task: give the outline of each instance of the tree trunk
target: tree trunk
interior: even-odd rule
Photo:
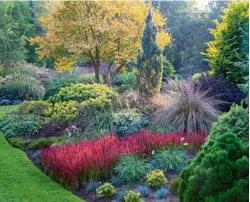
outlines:
[[[98,47],[96,45],[96,49],[95,64],[94,66],[95,70],[95,74],[96,82],[99,83],[100,83],[100,51]]]

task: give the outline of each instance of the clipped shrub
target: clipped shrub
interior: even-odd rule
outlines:
[[[1,81],[0,86],[0,92],[1,96],[5,96],[6,98],[18,100],[36,100],[43,97],[45,90],[43,86],[34,78],[26,75],[17,74],[13,74],[6,77]]]
[[[176,195],[179,187],[180,179],[179,177],[176,177],[174,178],[170,181],[170,185],[171,191],[175,193]]]
[[[46,91],[44,97],[45,100],[49,99],[49,97],[53,96],[53,95],[58,93],[59,92],[61,88],[69,86],[75,84],[76,82],[74,77],[70,75],[64,75],[60,76],[54,77],[53,78],[46,81],[45,85]]]
[[[225,112],[229,111],[231,106],[233,103],[240,104],[242,100],[246,97],[246,94],[243,92],[236,85],[227,83],[225,80],[221,79],[216,79],[206,75],[202,75],[199,80],[199,82],[195,85],[195,89],[206,92],[207,97],[213,97],[218,100],[220,100],[219,106],[218,107],[221,111]]]
[[[140,194],[134,191],[131,190],[129,191],[128,192],[124,198],[125,202],[144,202],[144,201],[140,196]]]
[[[160,152],[153,156],[154,167],[163,170],[164,172],[173,171],[180,171],[185,165],[185,159],[186,153],[179,149],[169,149]]]
[[[45,115],[52,118],[52,122],[57,123],[67,124],[67,123],[71,122],[77,117],[78,113],[78,103],[75,101],[69,101],[67,102],[61,102],[53,104],[50,104],[50,107],[45,111]]]
[[[59,93],[58,93],[53,96],[49,98],[50,102],[55,103],[60,102],[69,101],[73,100],[79,102],[79,103],[87,101],[91,99],[93,99],[92,101],[95,99],[101,98],[105,98],[111,102],[111,98],[114,97],[118,97],[118,94],[112,90],[112,89],[105,85],[99,84],[77,84],[63,88],[60,89]]]
[[[154,113],[154,122],[163,124],[163,126],[171,125],[174,129],[181,132],[194,134],[198,134],[203,132],[208,133],[212,124],[212,123],[216,121],[220,113],[217,107],[218,107],[219,101],[207,96],[206,92],[201,92],[192,88],[193,87],[178,86],[181,88],[176,92],[172,93],[172,100],[170,104],[166,107],[158,110]]]
[[[114,168],[115,173],[117,177],[120,181],[120,183],[129,184],[137,183],[138,182],[142,180],[151,169],[151,166],[143,160],[137,158],[133,156],[122,156],[118,163],[117,164]]]
[[[139,186],[138,189],[139,192],[142,197],[146,197],[150,195],[150,189],[146,186]]]
[[[230,110],[230,111],[221,115],[217,121],[218,122],[213,123],[212,129],[211,132],[210,137],[215,138],[216,138],[228,132],[230,132],[236,135],[242,140],[247,143],[248,143],[249,137],[249,114],[248,109],[244,109],[242,106],[238,105],[233,105]]]
[[[98,197],[105,198],[111,198],[116,194],[116,190],[114,186],[110,183],[106,183],[108,182],[105,183],[97,188],[96,191]]]
[[[126,109],[128,110],[123,110],[119,112],[113,114],[112,125],[112,130],[120,137],[125,137],[129,135],[137,132],[141,130],[148,122],[147,118],[141,114],[136,111],[138,110],[134,109]]]
[[[162,199],[166,198],[169,193],[169,190],[167,188],[164,187],[160,188],[160,189],[156,191],[156,198],[158,199]]]
[[[19,113],[22,114],[33,114],[39,116],[43,116],[45,115],[45,111],[48,110],[49,106],[49,102],[40,100],[36,101],[24,101],[24,102],[20,104],[19,109]]]
[[[92,84],[97,83],[95,77],[95,73],[86,73],[84,74],[80,74],[77,78],[77,83],[88,84]],[[100,74],[100,83],[104,83],[102,76]]]
[[[6,138],[8,139],[13,137],[22,136],[32,136],[36,134],[39,130],[41,127],[41,121],[34,115],[28,115],[24,116],[24,115],[21,116],[15,113],[10,113],[6,115],[0,120],[0,129],[3,133]]]
[[[181,178],[179,186],[178,193],[181,202],[195,202],[200,201],[223,202],[248,201],[249,171],[248,146],[243,144],[241,140],[231,133],[220,134],[222,135],[217,139],[210,139],[205,145],[202,150],[194,159],[189,162],[187,167],[182,172],[180,176]]]
[[[162,170],[156,169],[158,170],[155,170],[147,174],[146,179],[146,185],[152,188],[155,188],[156,189],[166,185],[167,184],[167,180]]]

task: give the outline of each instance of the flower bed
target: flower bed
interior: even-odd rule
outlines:
[[[59,147],[53,147],[41,150],[41,158],[46,172],[56,179],[58,181],[70,189],[76,187],[90,179],[99,179],[103,177],[108,177],[114,164],[118,161],[121,155],[130,154],[151,154],[153,150],[160,149],[166,147],[185,146],[189,148],[196,148],[201,146],[206,141],[206,135],[202,134],[198,136],[186,135],[185,137],[180,133],[176,133],[160,135],[147,132],[148,131],[142,131],[125,139],[120,140],[115,136],[108,135],[101,138],[76,144],[66,144]]]

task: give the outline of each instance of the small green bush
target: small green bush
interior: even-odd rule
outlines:
[[[53,96],[53,95],[58,93],[59,92],[61,88],[66,87],[72,85],[76,83],[74,77],[70,75],[64,75],[59,77],[55,77],[52,79],[46,81],[45,87],[46,91],[44,97],[45,100],[49,99],[49,97]]]
[[[123,156],[119,161],[115,167],[114,169],[117,179],[119,179],[120,183],[129,184],[137,183],[138,182],[142,180],[151,169],[151,166],[143,160],[141,160],[133,156]]]
[[[164,172],[173,171],[180,171],[185,165],[185,158],[186,154],[182,150],[176,149],[167,149],[169,150],[162,151],[153,156],[153,161],[155,165],[154,166],[164,171]]]
[[[170,182],[170,187],[173,193],[174,192],[176,195],[177,193],[177,191],[179,187],[180,179],[179,177],[177,177],[173,178]]]
[[[77,78],[77,83],[88,84],[92,84],[96,83],[95,74],[96,73],[86,73],[84,74],[80,74]],[[102,76],[100,74],[100,83],[104,83]]]
[[[147,173],[146,179],[147,177],[146,181],[146,185],[152,188],[156,188],[156,189],[166,185],[167,184],[167,180],[162,170],[161,170],[158,169],[153,171],[148,174]]]
[[[173,77],[175,73],[175,70],[173,66],[166,57],[163,59],[163,70],[162,77],[165,78]]]
[[[210,137],[212,138],[216,138],[223,134],[227,132],[230,132],[236,135],[242,140],[247,143],[248,143],[249,137],[249,116],[248,109],[245,109],[241,106],[237,105],[233,105],[230,110],[230,111],[221,115],[217,121],[218,122],[213,123],[211,132]]]
[[[137,83],[136,72],[126,72],[128,73],[123,73],[117,76],[117,78],[115,82],[116,85],[119,86],[128,86],[133,89],[137,86]]]
[[[4,68],[6,69],[2,69],[0,72],[0,76],[5,77],[9,75],[18,74],[25,75],[33,77],[36,77],[36,74],[33,72],[32,72],[25,68]]]
[[[111,198],[116,194],[116,190],[114,186],[110,183],[104,183],[103,185],[99,186],[96,190],[97,196],[103,198]]]
[[[61,102],[53,104],[50,104],[50,105],[49,109],[45,111],[46,116],[51,117],[53,123],[59,123],[66,124],[73,121],[77,116],[78,114],[78,103],[75,101],[69,101],[67,102]]]
[[[235,134],[230,133],[220,134],[219,138],[213,139],[209,139],[199,154],[189,162],[187,167],[182,170],[178,193],[181,202],[195,202],[199,201],[214,202],[245,202],[249,200],[248,189],[249,191],[249,159],[248,157],[249,147],[242,142]]]
[[[125,197],[124,195],[124,198],[125,202],[144,202],[144,201],[140,196],[140,194],[134,191],[130,190],[126,195]]]
[[[24,102],[20,104],[19,109],[19,113],[22,114],[33,114],[39,116],[43,116],[45,115],[45,111],[48,110],[49,106],[49,102],[40,100],[36,101],[24,101]]]
[[[11,75],[7,77],[6,77],[1,81],[0,88],[0,94],[10,99],[21,100],[36,100],[42,98],[44,94],[45,90],[43,86],[34,78],[26,75],[19,75],[15,74],[17,75]]]
[[[145,126],[148,122],[148,121],[145,116],[141,115],[143,114],[138,113],[136,109],[127,109],[113,114],[112,127],[112,128],[116,134],[120,137],[125,137],[129,135],[137,132],[141,130],[141,128]]]
[[[13,137],[22,136],[30,136],[34,135],[38,132],[41,127],[41,120],[39,120],[39,118],[33,115],[28,115],[24,116],[24,115],[21,116],[15,113],[11,113],[6,115],[0,120],[0,129],[8,140],[9,138]]]

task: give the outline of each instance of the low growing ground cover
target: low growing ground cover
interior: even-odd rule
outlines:
[[[64,189],[63,188],[41,172],[38,168],[36,168],[28,158],[23,151],[17,149],[10,146],[5,139],[2,133],[0,133],[0,163],[1,167],[0,178],[1,185],[0,188],[0,202],[19,202],[24,201],[43,202],[45,201],[56,202],[60,201],[65,202],[78,202],[83,201]],[[5,112],[16,107],[0,107],[0,116],[3,116]]]

